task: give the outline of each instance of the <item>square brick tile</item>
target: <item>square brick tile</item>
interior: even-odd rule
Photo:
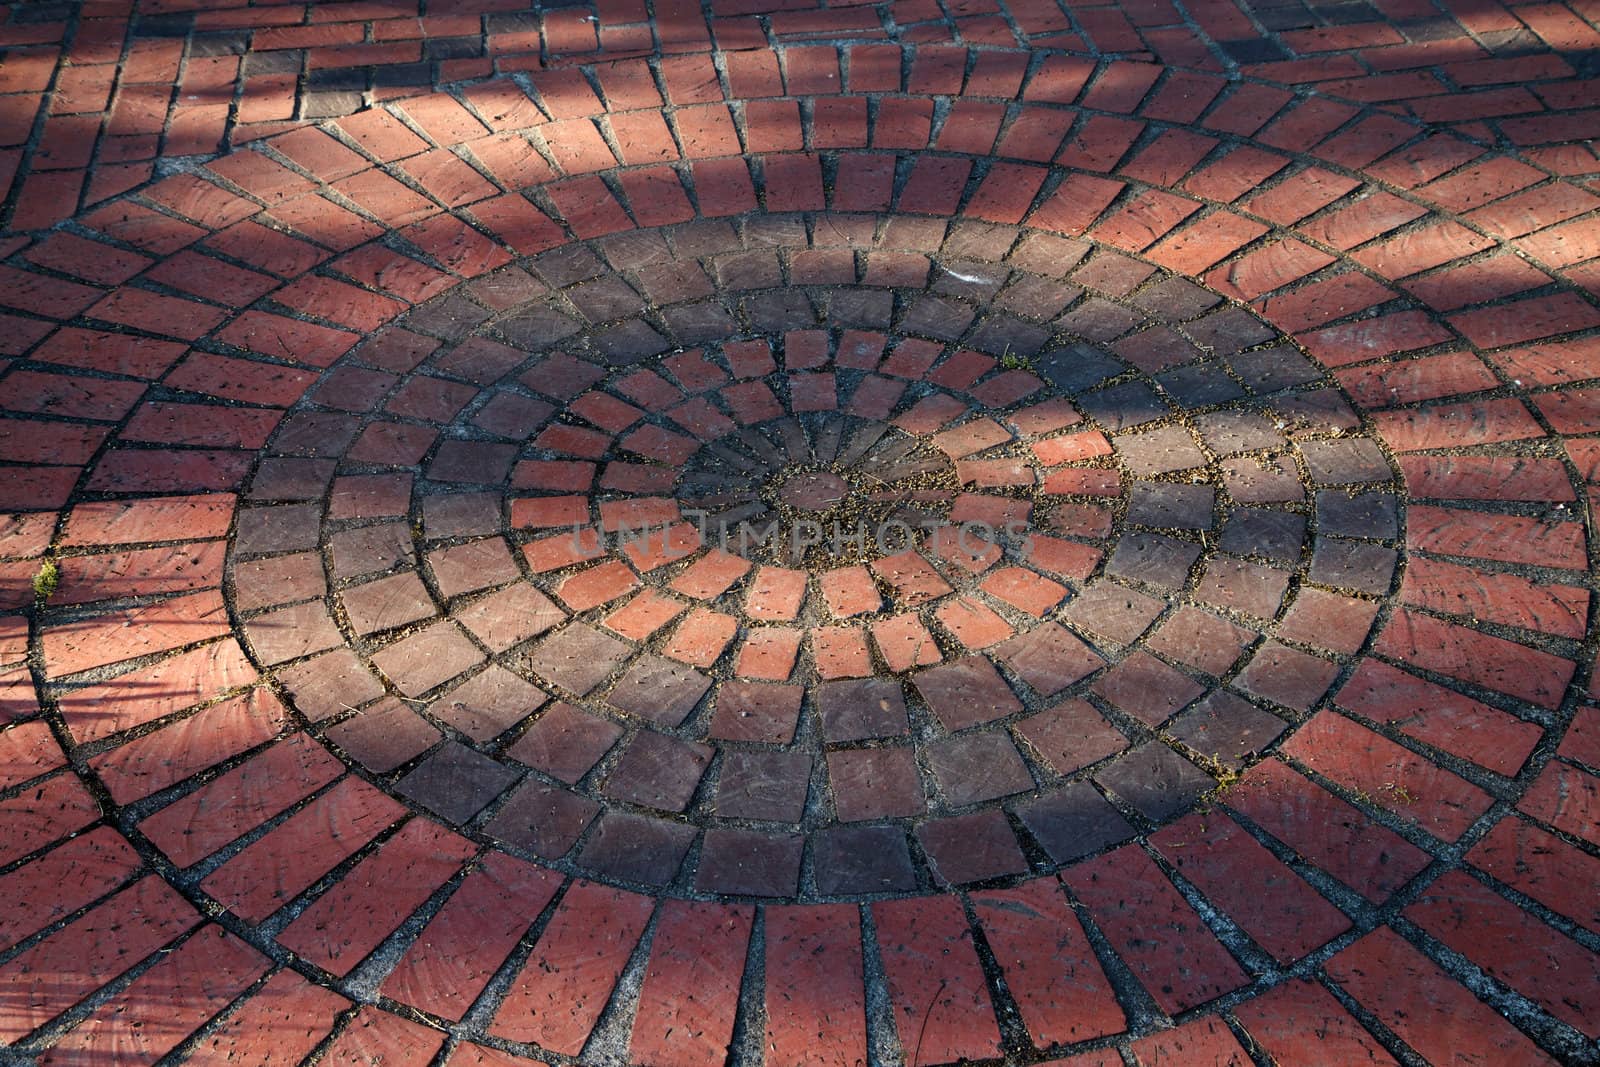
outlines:
[[[1013,673],[1038,694],[1049,697],[1093,673],[1104,665],[1104,660],[1077,637],[1056,623],[1047,623],[1031,631],[996,645],[990,652]]]
[[[1202,794],[1215,786],[1216,781],[1168,747],[1158,742],[1150,742],[1121,757],[1094,777],[1099,784],[1117,795],[1153,822],[1162,822],[1192,807]]]
[[[815,688],[816,701],[825,741],[833,743],[902,736],[910,732],[901,685],[896,681],[883,678],[825,682]]]
[[[737,829],[714,829],[706,831],[694,886],[701,891],[771,897],[790,897],[797,889],[805,837],[799,834],[771,834]]]
[[[486,656],[450,623],[440,622],[384,648],[372,657],[373,663],[407,696],[420,696],[484,661]]]
[[[1135,532],[1124,534],[1106,567],[1106,574],[1148,584],[1174,591],[1181,589],[1187,579],[1190,569],[1201,553],[1200,545],[1154,533]]]
[[[605,634],[586,624],[574,623],[547,636],[534,646],[528,656],[528,667],[534,676],[580,696],[587,694],[617,670],[632,654],[632,647],[620,639]]]
[[[566,613],[542,593],[525,583],[519,583],[454,608],[453,615],[457,621],[493,652],[503,652],[522,642],[545,632],[565,619]]]
[[[487,669],[441,695],[427,708],[430,714],[481,743],[490,741],[537,711],[549,699],[544,692],[499,665],[491,664]]]
[[[459,825],[467,822],[512,784],[517,776],[515,771],[461,744],[450,742],[438,749],[401,780],[397,787],[398,792],[438,815]]]
[[[904,831],[896,826],[835,826],[820,831],[812,836],[813,862],[818,889],[825,894],[837,894],[909,891],[916,888],[917,881]]]
[[[1120,710],[1152,727],[1164,722],[1203,693],[1204,688],[1186,675],[1143,651],[1137,651],[1096,680],[1091,689]]]
[[[665,727],[676,727],[689,717],[711,685],[711,680],[701,672],[676,661],[647,653],[634,661],[620,679],[607,698],[608,703],[613,707]]]
[[[1288,727],[1284,720],[1224,690],[1219,690],[1210,694],[1177,717],[1165,731],[1189,749],[1235,770],[1241,769],[1246,759],[1272,743]]]
[[[910,816],[922,813],[927,807],[911,748],[896,746],[886,748],[832,751],[827,754],[828,775],[838,817],[843,822]]]
[[[946,885],[958,885],[997,877],[1024,873],[1029,868],[1007,820],[1001,811],[987,811],[976,814],[929,820],[920,824],[916,830],[917,837],[929,859],[936,881]]]
[[[1075,782],[1061,789],[1018,805],[1017,814],[1029,832],[1056,864],[1067,863],[1132,837],[1135,830],[1108,801],[1088,782]]]
[[[610,720],[563,702],[558,702],[548,706],[519,739],[507,748],[506,755],[569,784],[577,783],[598,763],[624,733],[623,727]]]
[[[441,594],[447,598],[516,580],[521,574],[503,538],[495,537],[435,551],[428,554],[428,563]]]
[[[731,750],[724,754],[718,781],[716,813],[723,817],[795,823],[800,822],[809,789],[812,761],[809,755],[800,751],[758,752]]]
[[[1256,636],[1254,632],[1211,613],[1189,606],[1182,606],[1158,628],[1146,644],[1150,650],[1213,675],[1221,676],[1235,663],[1243,650]]]
[[[519,787],[506,804],[483,827],[490,836],[548,859],[560,858],[568,852],[600,811],[600,805],[593,800],[561,787],[530,779]]]
[[[788,744],[793,738],[804,694],[803,686],[741,681],[727,681],[718,688],[709,732],[712,737],[725,740]]]
[[[1057,774],[1066,775],[1128,748],[1127,738],[1113,726],[1088,701],[1072,699],[1019,721],[1014,728],[1045,764]]]
[[[933,742],[925,749],[934,777],[949,804],[963,806],[1033,789],[1034,782],[1015,746],[1003,730],[974,732]]]
[[[969,655],[917,673],[912,676],[913,683],[934,714],[947,730],[955,731],[979,723],[988,722],[1019,712],[1023,706],[990,661],[983,656]]]
[[[436,613],[434,602],[418,577],[412,573],[403,573],[344,589],[339,596],[352,627],[363,636],[395,628],[431,617]]]
[[[608,797],[670,812],[681,812],[686,808],[711,760],[713,749],[644,729],[629,742],[616,766],[608,776],[604,790]]]
[[[343,639],[321,600],[307,603],[266,613],[253,618],[244,624],[246,637],[261,663],[271,666],[343,645]]]
[[[374,773],[386,773],[417,757],[439,740],[440,732],[397,699],[388,698],[329,728],[326,736],[359,763]]]
[[[594,832],[578,854],[577,861],[583,866],[614,878],[651,885],[665,885],[673,879],[697,833],[694,827],[683,823],[613,811],[602,816]]]
[[[329,718],[351,708],[357,708],[384,695],[384,688],[369,668],[347,648],[339,648],[278,671],[277,677],[287,690],[296,709],[314,723]]]

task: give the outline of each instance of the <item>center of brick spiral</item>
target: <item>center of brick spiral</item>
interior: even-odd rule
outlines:
[[[1342,655],[1360,648],[1395,568],[1399,509],[1388,458],[1317,368],[1252,315],[1187,282],[1111,252],[1042,255],[1024,234],[1008,258],[936,273],[925,290],[839,285],[667,292],[667,279],[719,276],[719,256],[785,255],[729,226],[720,246],[687,229],[547,253],[423,305],[328,370],[262,455],[233,546],[238,611],[255,650],[310,725],[355,766],[403,799],[504,847],[605,880],[678,893],[793,898],[908,892],[1033,874],[1186,813],[1224,777],[1270,750],[1324,696]],[[303,556],[326,569],[326,608],[339,630],[304,637],[313,603],[266,609],[251,583],[291,574]],[[339,418],[354,423],[340,455],[298,455],[295,430]],[[325,469],[324,504],[278,490]]]
[[[792,509],[808,512],[824,512],[844,502],[850,491],[849,483],[838,475],[828,471],[801,471],[783,478],[777,490],[777,497],[781,503]]]

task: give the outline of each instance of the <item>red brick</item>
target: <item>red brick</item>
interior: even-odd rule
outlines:
[[[1072,868],[1063,878],[1076,896],[1083,901],[1118,953],[1163,1010],[1172,1015],[1247,984],[1247,976],[1150,859],[1132,845]]]
[[[603,182],[595,175],[566,180],[548,187],[548,192],[559,213],[579,238],[587,239],[632,228],[633,224]]]
[[[81,743],[91,741],[147,723],[255,681],[257,674],[245,659],[235,641],[223,641],[166,659],[154,665],[125,674],[106,682],[63,693],[58,697],[61,711],[75,738]]]
[[[788,621],[797,617],[806,592],[807,575],[804,571],[762,566],[755,574],[746,593],[745,610],[754,618],[772,621]]]
[[[1031,1041],[1039,1047],[1071,1043],[1117,1033],[1125,1029],[1127,1020],[1077,919],[1055,880],[1043,877],[1014,888],[972,894],[974,912],[1019,1009]]]
[[[1267,232],[1267,227],[1227,212],[1216,212],[1197,221],[1157,243],[1148,253],[1149,259],[1179,273],[1196,274],[1252,242]]]
[[[836,617],[845,618],[876,611],[881,606],[881,597],[871,576],[865,567],[854,566],[826,571],[819,578],[819,587],[821,594],[829,609]]]
[[[92,282],[108,286],[123,283],[149,266],[154,260],[139,254],[120,250],[110,245],[59,232],[31,248],[25,255],[30,262]]]
[[[1034,213],[1029,220],[1031,225],[1058,233],[1074,236],[1084,233],[1102,214],[1124,187],[1123,183],[1086,175],[1070,175],[1063,183]]]
[[[1589,601],[1588,591],[1574,587],[1530,580],[1515,575],[1486,573],[1470,567],[1424,559],[1414,559],[1407,569],[1401,591],[1404,602],[1430,610],[1580,639],[1584,633]]]
[[[1092,232],[1097,239],[1130,252],[1137,252],[1149,247],[1174,229],[1184,220],[1200,208],[1199,203],[1156,190],[1146,190],[1125,203],[1119,210],[1095,226]]]
[[[88,379],[78,376],[59,375],[17,370],[6,377],[9,395],[0,405],[9,410],[79,419],[120,420],[128,413],[143,395],[145,383]]]
[[[476,850],[468,840],[420,817],[411,821],[315,901],[278,936],[278,941],[301,957],[334,974],[347,974],[420,904],[449,879]]]
[[[1600,767],[1600,708],[1589,706],[1578,708],[1558,748],[1558,755],[1578,763],[1593,767]],[[4,772],[0,769],[0,780],[4,780]]]
[[[362,1067],[373,1064],[401,1064],[418,1067],[432,1061],[444,1043],[445,1034],[409,1020],[371,1006],[365,1006],[351,1019],[343,1030],[325,1050],[318,1061],[334,1067]]]
[[[1371,1067],[1393,1067],[1395,1061],[1325,988],[1310,979],[1292,979],[1240,1005],[1234,1013],[1254,1043],[1281,1067],[1317,1067],[1330,1062]],[[1315,1034],[1315,1041],[1307,1041],[1307,1034]]]
[[[672,900],[665,902],[654,937],[631,1034],[629,1052],[634,1061],[669,1067],[688,1067],[726,1057],[732,1037],[740,987],[754,912],[749,906],[708,904]]]
[[[1355,401],[1365,407],[1376,408],[1474,392],[1494,387],[1498,382],[1481,359],[1468,352],[1447,352],[1439,355],[1414,358],[1399,362],[1378,364],[1337,372],[1336,376]]]
[[[136,873],[139,867],[138,857],[114,829],[102,827],[72,839],[0,878],[0,884],[12,902],[0,924],[0,950],[6,950],[115,889]],[[48,834],[39,834],[19,850],[11,847],[0,853],[7,863],[40,843]],[[78,784],[66,777],[52,780],[57,784]],[[89,819],[98,817],[98,810],[89,802]],[[48,783],[37,791],[41,794],[53,791]],[[10,824],[16,816],[8,811],[5,819]]]
[[[0,790],[7,790],[64,765],[65,755],[54,739],[47,724],[39,721],[19,725],[0,732]],[[10,647],[0,649],[0,659],[21,658],[22,648],[17,648],[15,657]],[[25,643],[25,631],[17,635],[21,640],[19,644]],[[11,634],[6,635],[5,640],[9,647]]]
[[[325,133],[312,127],[306,127],[271,139],[268,143],[273,150],[280,153],[305,170],[326,182],[332,182],[368,168],[371,164],[356,153]]]
[[[988,172],[966,207],[966,214],[995,223],[1016,224],[1026,217],[1047,175],[1043,168],[997,163]]]
[[[873,670],[870,651],[864,630],[850,626],[820,626],[811,631],[813,661],[819,674],[825,679],[869,677]]]
[[[1555,1063],[1528,1039],[1444,971],[1387,928],[1379,928],[1339,954],[1326,964],[1329,976],[1429,1062],[1440,1063],[1487,1054],[1520,1064]]]
[[[31,359],[68,366],[94,369],[141,378],[156,379],[174,364],[187,348],[182,343],[69,327],[56,331],[31,353]]]
[[[1600,884],[1600,860],[1576,849],[1531,823],[1514,816],[1500,821],[1466,856],[1469,862],[1506,884],[1593,931],[1600,932],[1600,897],[1591,890]],[[1585,891],[1574,893],[1573,887],[1590,887]]]
[[[61,582],[53,599],[58,605],[83,604],[126,597],[159,595],[201,588],[219,588],[222,580],[223,547],[221,542],[192,542],[185,545],[63,558]],[[148,405],[140,413],[151,411]]]
[[[1418,755],[1336,714],[1326,711],[1318,714],[1280,750],[1342,786],[1369,797],[1370,801],[1446,840],[1457,840],[1492,803],[1493,797]]]
[[[1183,129],[1170,129],[1163,132],[1120,169],[1120,173],[1152,185],[1167,187],[1178,184],[1218,143],[1216,139],[1199,135]]]
[[[1373,602],[1335,594],[1313,587],[1302,586],[1280,623],[1277,633],[1279,637],[1346,655],[1354,655],[1364,644],[1379,607]]]
[[[339,119],[336,125],[379,162],[391,162],[421,153],[428,148],[428,143],[409,130],[402,122],[380,107]]]
[[[242,917],[253,920],[265,918],[324,875],[330,869],[366,844],[406,812],[395,802],[357,779],[346,778],[249,846],[204,880],[203,889]]]
[[[486,857],[481,867],[471,872],[434,916],[382,985],[383,993],[454,1021],[460,1019],[559,887],[562,876],[494,852]]]
[[[1559,704],[1576,667],[1571,661],[1506,640],[1404,610],[1393,617],[1374,647],[1382,654],[1520,698],[1551,709]]]
[[[149,605],[51,627],[42,640],[45,662],[54,676],[61,676],[135,657],[168,650],[219,636],[227,631],[226,613],[219,594],[209,591],[171,598]]]
[[[1383,901],[1429,864],[1429,856],[1364,816],[1344,802],[1276,761],[1269,760],[1248,771],[1242,780],[1225,794],[1224,803],[1252,820],[1315,865],[1375,903]]]
[[[1480,310],[1463,312],[1450,316],[1449,321],[1476,345],[1486,348],[1522,343],[1588,328],[1600,323],[1600,313],[1575,293],[1562,293],[1550,296],[1533,298]]]
[[[1406,546],[1413,550],[1518,563],[1538,563],[1570,569],[1584,569],[1580,526],[1576,523],[1560,523],[1442,507],[1413,507],[1406,518]]]
[[[788,679],[794,669],[804,631],[788,628],[766,627],[753,630],[744,642],[735,665],[735,674],[742,678],[782,681]]]
[[[903,1048],[909,1051],[906,1063],[917,1065],[987,1058],[1001,1051],[1000,1034],[963,910],[954,897],[931,897],[875,903],[872,912],[894,1017]]]
[[[337,760],[304,735],[297,734],[204,786],[140,823],[140,830],[180,867],[189,865],[278,814],[336,778],[342,769]]]
[[[1600,989],[1600,974],[1592,954],[1462,872],[1447,872],[1405,911],[1404,916],[1522,994],[1534,1000],[1558,1018],[1594,1037],[1600,1028],[1596,1021],[1595,991]]]
[[[862,953],[857,908],[851,904],[769,906],[765,911],[765,966],[766,1048],[768,1057],[783,1063],[803,1062],[821,1067],[849,1067],[868,1062]]]
[[[207,925],[95,1011],[48,1051],[41,1062],[51,1064],[90,1064],[107,1062],[154,1063],[267,971],[271,962],[218,926]]]
[[[402,111],[439,145],[453,145],[482,136],[486,132],[483,124],[454,99],[444,94],[438,93],[411,99],[400,105]]]
[[[900,673],[917,667],[934,665],[942,660],[937,644],[917,616],[911,612],[872,623],[871,631],[879,652],[891,672]]]
[[[1194,815],[1158,832],[1151,841],[1164,857],[1259,944],[1284,963],[1290,963],[1342,933],[1352,925],[1345,916],[1235,824],[1225,820]]]
[[[1262,298],[1254,303],[1263,317],[1287,332],[1294,333],[1341,318],[1351,316],[1393,299],[1396,293],[1364,275],[1351,272],[1323,278],[1281,295]]]
[[[1177,1062],[1184,1062],[1246,1065],[1249,1061],[1249,1055],[1220,1018],[1213,1016],[1193,1019],[1170,1030],[1158,1032],[1132,1042],[1130,1048],[1136,1063],[1148,1067]]]
[[[1424,312],[1399,312],[1366,319],[1344,326],[1333,326],[1299,336],[1299,340],[1312,354],[1328,366],[1342,366],[1400,352],[1407,352],[1451,340],[1451,333]]]
[[[1595,817],[1600,810],[1600,778],[1581,769],[1554,760],[1546,766],[1518,803],[1518,809],[1555,828],[1592,843],[1600,839],[1600,821]]]
[[[243,1003],[224,1023],[197,1042],[196,1059],[249,1062],[265,1067],[295,1067],[330,1031],[336,1016],[353,1005],[335,992],[315,985],[291,971],[279,971]]]
[[[69,1008],[199,922],[200,916],[170,887],[154,876],[141,880],[17,956],[0,968],[0,994],[10,1006],[0,1020],[0,1038],[10,1044]]]
[[[142,735],[92,759],[91,764],[117,803],[125,804],[163,789],[268,740],[287,724],[287,714],[275,695],[262,687],[212,706],[153,732]]]
[[[536,945],[535,950],[501,1002],[490,1031],[515,1041],[533,1041],[555,1052],[576,1056],[584,1045],[651,914],[653,903],[649,898],[580,881],[570,888]]]
[[[1206,282],[1235,299],[1248,301],[1289,285],[1333,262],[1333,258],[1297,240],[1287,239],[1267,244],[1253,250],[1234,262],[1216,269],[1206,276]]]
[[[984,591],[1023,612],[1038,618],[1044,618],[1066,596],[1067,588],[1025,568],[1007,567],[987,574],[980,587]]]

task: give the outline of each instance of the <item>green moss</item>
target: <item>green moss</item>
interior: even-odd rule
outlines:
[[[37,598],[41,601],[46,601],[51,597],[58,587],[60,578],[59,568],[55,560],[47,558],[41,563],[40,569],[33,578],[32,587]]]

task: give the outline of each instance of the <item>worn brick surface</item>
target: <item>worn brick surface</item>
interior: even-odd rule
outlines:
[[[1586,513],[1600,467],[1593,379],[1598,290],[1591,11],[1581,5],[1326,5],[821,7],[612,3],[529,11],[356,4],[260,7],[10,5],[0,16],[0,859],[19,906],[0,976],[35,987],[6,1034],[28,1060],[421,1062],[586,1057],[591,1033],[630,1062],[847,1062],[981,1057],[1060,1062],[1307,1061],[1581,1060],[1594,1034],[1575,976],[1592,971],[1595,788]],[[908,542],[736,555],[725,536],[766,522],[860,516],[916,526]],[[1215,1014],[1203,1004],[1342,935],[1353,896],[1378,906],[1424,875],[1399,918]],[[255,984],[273,940],[338,975],[399,929],[343,997],[288,970]],[[1182,1016],[1170,1029],[1107,993],[1100,966]],[[745,947],[760,931],[760,1010],[741,1020]],[[181,869],[170,892],[147,876],[122,832]],[[620,544],[621,523],[672,524],[656,540]],[[62,578],[47,601],[30,587],[48,553]],[[227,909],[228,936],[198,922],[188,902]],[[563,878],[501,849],[581,876],[540,926]],[[85,997],[169,945],[141,977]],[[419,850],[429,812],[454,824]]]

